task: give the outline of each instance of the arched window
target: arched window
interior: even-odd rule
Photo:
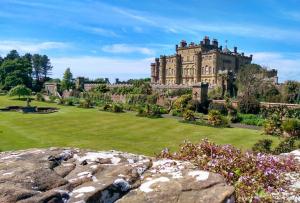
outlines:
[[[212,72],[212,70],[210,66],[209,68],[209,74],[213,73]]]

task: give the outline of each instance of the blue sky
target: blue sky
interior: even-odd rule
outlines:
[[[206,35],[218,39],[220,43],[224,45],[227,39],[230,50],[234,46],[238,47],[239,51],[254,55],[254,62],[279,70],[280,82],[289,79],[300,80],[300,2],[296,0],[253,0],[249,1],[233,0],[228,1],[220,0],[201,1],[197,0],[139,0],[74,0],[70,1],[56,0],[0,0],[0,55],[4,56],[10,49],[16,49],[22,53],[28,52],[46,54],[50,57],[54,67],[52,77],[61,77],[64,70],[69,66],[75,76],[82,75],[91,78],[104,77],[125,79],[145,77],[149,76],[149,67],[152,59],[162,54],[172,54],[175,48],[175,44],[184,39],[189,42],[193,41],[197,43]]]

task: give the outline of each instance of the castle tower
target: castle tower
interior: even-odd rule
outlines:
[[[175,77],[176,75],[175,83],[177,84],[181,84],[182,78],[182,67],[181,56],[178,54],[176,54],[176,65],[175,72],[176,70]]]
[[[155,63],[151,63],[151,83],[156,83],[156,76],[155,71],[156,73],[155,67],[156,69],[155,65],[157,65]]]
[[[160,82],[159,81],[159,75],[160,67],[159,58],[155,58],[155,69],[156,83]]]
[[[196,52],[194,58],[195,56],[195,66],[194,77],[194,81],[197,83],[201,81],[201,75],[202,59],[202,53],[200,52]]]
[[[166,82],[166,56],[161,56],[160,59],[159,63],[160,63],[159,78],[159,82],[160,84],[164,84],[165,86]]]

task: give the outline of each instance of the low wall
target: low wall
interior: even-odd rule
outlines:
[[[281,103],[276,103],[264,102],[260,102],[261,107],[266,107],[268,108],[280,106],[285,106],[291,109],[295,109],[300,108],[300,105],[298,104]],[[212,100],[213,103],[220,103],[225,104],[225,100]],[[239,107],[238,106],[238,101],[232,101],[232,106],[235,108]]]

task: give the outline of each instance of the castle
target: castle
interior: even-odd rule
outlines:
[[[218,78],[219,73],[228,72],[237,73],[241,66],[252,63],[252,55],[246,57],[243,52],[238,54],[237,47],[234,47],[233,52],[228,49],[227,46],[224,48],[218,45],[218,41],[215,39],[211,40],[206,35],[199,45],[192,42],[188,45],[187,45],[186,41],[182,40],[179,45],[176,45],[176,54],[168,56],[163,55],[155,59],[155,63],[151,63],[151,80],[152,84],[173,85],[193,85],[201,82],[205,82],[212,86],[219,85],[221,82],[219,76]]]

